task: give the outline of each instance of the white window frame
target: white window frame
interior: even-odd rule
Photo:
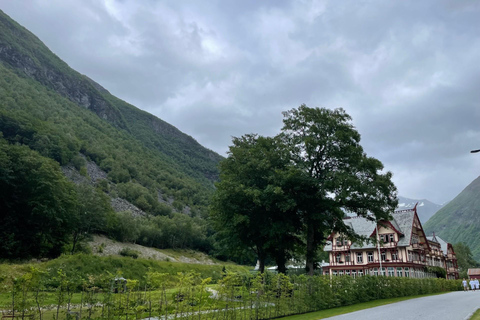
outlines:
[[[367,261],[370,262],[374,262],[374,253],[370,251],[370,252],[367,253]]]
[[[397,274],[397,277],[403,277],[403,268],[399,267],[398,266],[396,270]]]
[[[389,277],[394,277],[395,275],[395,269],[393,267],[389,267],[388,266],[387,271]]]
[[[357,263],[363,263],[363,254],[362,252],[358,252],[357,255],[357,260],[356,258]]]

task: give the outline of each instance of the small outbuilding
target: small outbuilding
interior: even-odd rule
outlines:
[[[113,293],[117,293],[126,292],[126,287],[127,281],[125,278],[121,277],[115,277],[115,278],[111,280],[111,292]]]
[[[468,271],[468,275],[469,279],[480,279],[480,268],[472,268],[470,269],[469,267]]]

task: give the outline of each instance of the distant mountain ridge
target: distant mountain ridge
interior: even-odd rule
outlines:
[[[472,252],[474,259],[480,261],[480,176],[473,181],[458,195],[435,214],[424,226],[425,232],[430,233],[435,232],[435,234],[440,236],[444,240],[454,244],[462,242],[469,246]]]
[[[405,209],[409,209],[414,208],[417,203],[417,213],[422,224],[424,224],[439,210],[444,206],[437,204],[425,199],[418,200],[414,199],[406,198],[398,195],[399,202],[397,208],[400,210]]]

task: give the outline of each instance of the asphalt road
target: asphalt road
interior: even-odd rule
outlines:
[[[409,320],[413,319],[426,320],[461,320],[468,319],[480,306],[480,291],[472,292],[474,291],[466,292],[460,291],[450,293],[407,300],[401,302],[363,310],[329,318],[329,320],[375,320],[379,319],[384,320]]]

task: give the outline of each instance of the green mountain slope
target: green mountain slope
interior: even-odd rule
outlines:
[[[447,242],[454,243],[463,242],[470,247],[475,260],[480,261],[480,176],[469,185],[455,198],[441,209],[433,216],[432,216],[424,226],[425,231],[429,234],[434,232]]]
[[[0,11],[0,61],[6,66],[14,70],[21,76],[33,79],[45,87],[65,97],[77,105],[92,111],[115,127],[125,130],[140,143],[148,148],[157,150],[166,155],[174,162],[181,165],[175,169],[183,171],[199,180],[206,178],[210,180],[217,178],[216,163],[221,159],[219,155],[203,147],[193,139],[167,123],[149,114],[138,109],[111,95],[103,88],[87,77],[77,73],[55,55],[36,37]]]
[[[87,175],[86,165],[93,163],[106,173],[106,177],[92,182],[90,186],[77,189],[71,211],[65,217],[74,216],[90,205],[92,214],[110,217],[102,226],[81,231],[113,232],[112,225],[123,221],[128,230],[132,229],[131,241],[154,243],[159,247],[169,247],[174,243],[181,247],[188,247],[195,243],[202,243],[202,249],[209,249],[202,241],[208,236],[205,219],[209,197],[213,190],[213,183],[218,177],[217,163],[223,158],[214,152],[203,147],[191,137],[165,122],[113,96],[105,89],[87,77],[76,72],[48,49],[38,38],[0,11],[0,146],[0,168],[4,163],[8,169],[0,173],[0,190],[13,190],[22,184],[21,174],[27,174],[14,169],[14,155],[20,154],[22,163],[30,163],[28,157],[38,159],[37,163],[46,163],[44,158],[54,159],[61,167],[76,168],[79,174]],[[21,238],[11,230],[21,230],[21,219],[12,219],[23,214],[32,217],[56,212],[46,205],[40,208],[29,204],[20,212],[15,204],[19,202],[16,192],[9,192],[9,198],[0,199],[0,209],[7,213],[0,217],[0,225],[9,227],[0,227],[0,250],[8,242],[12,248],[21,244]],[[111,209],[103,196],[94,192],[102,192],[110,199],[124,198],[148,214],[142,222],[109,216]],[[188,240],[178,241],[179,237],[167,234],[166,225],[189,234]],[[92,204],[82,199],[81,193],[94,197],[104,212],[95,211]],[[48,247],[36,251],[55,255],[50,246],[64,245],[70,240],[64,238],[58,243],[48,242]],[[75,222],[68,224],[74,239],[79,230],[74,230],[81,216]],[[50,183],[39,174],[40,181],[31,182],[41,185]],[[15,145],[30,149],[33,153],[16,150]],[[24,194],[23,202],[30,202],[29,194]],[[123,233],[117,228],[116,233],[123,237]]]

